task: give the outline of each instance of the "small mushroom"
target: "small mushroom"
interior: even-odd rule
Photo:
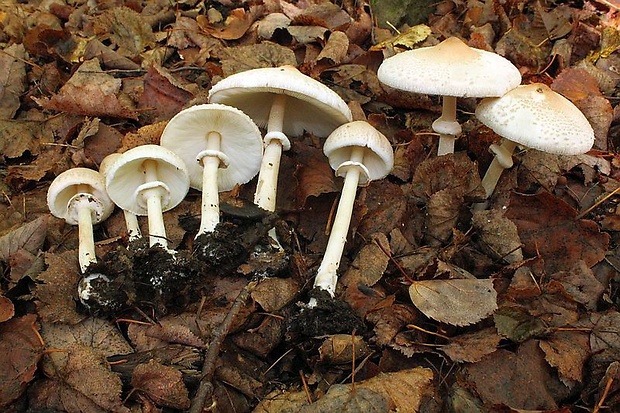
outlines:
[[[78,237],[79,241],[78,254],[81,272],[85,273],[90,265],[96,263],[95,248],[93,230],[93,225],[98,223],[108,218],[114,209],[114,205],[106,192],[105,179],[99,172],[85,168],[73,168],[62,173],[55,178],[48,189],[47,200],[50,211],[53,215],[64,220],[71,225],[78,225]]]
[[[368,123],[364,121],[355,121],[343,125],[333,131],[326,140],[323,149],[325,155],[329,158],[329,162],[336,175],[345,178],[336,214],[333,223],[325,252],[314,282],[314,287],[326,290],[334,298],[337,280],[337,272],[344,248],[348,232],[358,185],[366,185],[371,181],[384,178],[392,170],[394,163],[393,151],[387,138]]]
[[[141,232],[137,218],[135,214],[130,212],[126,210],[123,210],[124,217],[129,238],[130,242],[138,240],[142,237]],[[105,177],[107,174],[109,167],[122,155],[119,153],[112,153],[104,158],[101,162],[99,168],[99,172]]]
[[[240,110],[233,107],[220,104],[204,104],[191,107],[180,112],[169,121],[161,137],[160,145],[174,152],[184,161],[188,168],[191,187],[202,191],[201,225],[196,237],[214,230],[220,220],[218,192],[231,190],[238,184],[248,183],[257,173],[260,167],[263,151],[262,140],[260,131],[252,119]]]
[[[148,215],[149,243],[151,247],[157,245],[167,250],[168,246],[163,218],[163,212],[172,209],[183,200],[189,189],[189,178],[187,169],[182,159],[169,150],[157,145],[142,145],[129,150],[120,155],[107,170],[106,177],[106,187],[110,198],[121,208],[135,215]]]
[[[517,145],[520,145],[550,153],[572,155],[586,153],[594,144],[594,132],[586,117],[572,102],[543,84],[534,82],[533,84],[519,86],[499,98],[489,98],[482,100],[476,110],[476,117],[484,124],[504,138],[500,145],[494,144],[490,146],[490,150],[495,156],[482,180],[482,185],[488,198],[493,193],[502,171],[513,166],[512,154]],[[485,205],[479,204],[475,209],[483,209]]]
[[[438,155],[453,153],[456,136],[460,134],[462,129],[456,118],[456,97],[498,97],[519,85],[521,81],[520,72],[510,61],[497,54],[469,47],[461,40],[455,37],[450,37],[437,45],[406,51],[386,59],[380,66],[377,73],[379,80],[390,87],[411,92],[438,95],[443,96],[443,104],[442,115],[432,124],[433,130],[440,135]]]
[[[225,104],[239,108],[248,115],[261,127],[266,127],[267,132],[264,138],[265,151],[260,168],[254,203],[268,211],[275,211],[277,190],[277,183],[282,151],[290,150],[290,142],[287,135],[299,136],[308,131],[319,137],[327,136],[337,127],[351,120],[352,115],[345,102],[333,91],[321,83],[301,73],[294,66],[284,66],[276,68],[262,68],[250,70],[232,75],[215,84],[209,92],[209,102]]]

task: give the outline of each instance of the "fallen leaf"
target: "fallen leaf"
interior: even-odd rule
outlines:
[[[448,280],[434,280],[414,281],[409,288],[409,294],[414,305],[428,317],[441,322],[458,326],[463,326],[475,323],[487,317],[497,309],[497,294],[494,288],[492,279],[452,279]]]
[[[367,321],[373,324],[377,343],[379,345],[385,345],[389,344],[403,327],[408,324],[413,324],[415,321],[415,314],[412,308],[403,304],[394,304],[387,306],[381,306],[381,304],[377,304],[378,309],[369,312],[366,317]],[[384,301],[390,302],[390,297]]]
[[[317,401],[311,405],[302,407],[299,411],[300,413],[319,412],[356,412],[383,413],[389,410],[388,402],[384,396],[366,387],[357,386],[354,392],[349,385],[336,384],[332,384],[326,394]]]
[[[18,250],[23,249],[35,255],[42,246],[47,234],[47,226],[49,215],[43,215],[38,218],[8,233],[0,238],[0,260],[8,260],[12,254],[16,253]]]
[[[251,296],[266,312],[275,312],[280,310],[295,299],[300,290],[298,282],[291,278],[266,278],[257,284],[256,288],[252,291]]]
[[[42,107],[49,110],[79,114],[89,116],[131,118],[136,119],[137,115],[134,109],[127,104],[127,100],[121,100],[119,97],[122,81],[102,71],[96,58],[82,63],[78,69],[68,81],[63,85],[58,93],[50,98],[32,98]]]
[[[441,351],[449,357],[454,362],[476,362],[497,350],[501,337],[494,328],[487,328],[482,330],[469,333],[462,334],[451,338],[449,343],[440,347]]]
[[[318,350],[321,361],[333,364],[340,364],[351,363],[354,357],[358,361],[372,352],[362,337],[343,334],[336,334],[330,336],[324,340]]]
[[[589,268],[603,259],[609,243],[609,236],[599,231],[598,227],[594,222],[586,220],[576,220],[577,212],[565,202],[545,191],[532,195],[527,195],[512,193],[510,197],[510,203],[506,212],[505,216],[515,223],[519,232],[519,236],[524,245],[523,251],[525,256],[533,257],[539,254],[544,259],[545,269],[548,274],[564,270],[570,270],[578,260],[583,260]]]
[[[551,278],[560,282],[567,292],[576,302],[580,303],[589,310],[593,311],[597,309],[597,303],[604,292],[605,288],[595,276],[593,272],[584,261],[581,260],[576,262],[573,268],[567,271],[562,271],[552,274]]]
[[[311,4],[298,14],[293,17],[293,24],[322,26],[327,28],[331,31],[334,31],[343,26],[350,24],[352,20],[348,13],[336,4],[329,2],[323,2]]]
[[[41,145],[54,142],[54,135],[53,131],[46,127],[44,122],[21,120],[0,120],[0,151],[5,156],[9,158],[18,158],[27,153],[38,156],[41,152]]]
[[[42,320],[50,322],[62,322],[72,324],[78,323],[86,317],[77,313],[76,309],[77,291],[77,285],[81,276],[78,271],[77,251],[71,250],[62,253],[45,253],[45,261],[48,267],[36,279],[42,283],[35,285],[34,294],[39,315]]]
[[[4,322],[11,319],[15,314],[15,309],[14,305],[11,300],[3,295],[0,295],[0,323]]]
[[[545,358],[550,365],[558,370],[560,379],[568,385],[573,381],[581,382],[583,378],[584,366],[591,354],[589,350],[589,336],[586,332],[565,330],[554,332],[543,340],[539,341],[539,345],[545,354]]]
[[[479,233],[483,248],[488,251],[493,258],[506,260],[509,263],[515,263],[523,260],[523,255],[521,249],[521,241],[519,238],[516,225],[504,216],[502,211],[495,209],[482,211],[474,211],[472,218],[472,223]]]
[[[477,393],[485,403],[494,404],[504,404],[516,409],[528,409],[532,410],[549,409],[557,409],[559,401],[565,398],[569,392],[553,375],[551,369],[546,363],[543,353],[535,340],[531,340],[518,347],[516,353],[504,349],[500,349],[476,363],[468,365],[465,369],[465,377],[468,383]]]
[[[154,45],[154,36],[151,27],[142,15],[127,7],[122,6],[120,7],[112,7],[103,11],[93,22],[94,29],[100,35],[108,35],[113,42],[118,46],[118,53],[131,58],[135,58],[148,47]]]
[[[134,370],[132,375],[131,384],[135,390],[145,394],[159,406],[169,407],[169,408],[185,410],[190,407],[190,401],[188,391],[183,381],[183,375],[180,371],[170,366],[166,366],[153,359],[146,363],[139,364]]]
[[[33,379],[37,370],[38,363],[43,354],[44,346],[39,339],[37,332],[38,328],[36,315],[29,314],[22,317],[14,318],[0,324],[0,406],[6,406],[19,397],[26,389],[28,385]]]
[[[225,77],[240,72],[256,68],[269,67],[276,67],[286,65],[297,66],[297,60],[294,53],[291,49],[272,42],[265,41],[259,44],[244,46],[231,47],[224,50],[225,55],[221,60],[222,68]]]
[[[137,107],[148,114],[152,114],[155,120],[166,120],[171,118],[183,108],[194,96],[192,93],[185,88],[165,69],[159,66],[151,65],[148,69],[144,79],[144,89]]]
[[[15,115],[20,106],[20,96],[26,91],[26,80],[25,49],[22,44],[13,44],[4,48],[2,55],[0,53],[0,119],[12,119]]]
[[[338,65],[344,60],[347,55],[349,44],[349,40],[345,33],[340,31],[336,31],[331,33],[327,42],[315,60],[317,63],[321,62],[325,62],[330,65]]]
[[[500,335],[509,339],[516,343],[520,343],[541,335],[547,332],[548,328],[543,321],[529,314],[525,308],[514,306],[506,305],[499,308],[493,316],[496,329]]]
[[[271,39],[277,31],[286,31],[292,21],[284,13],[268,13],[264,18],[257,22],[257,33],[259,38],[266,39]]]
[[[345,273],[340,277],[339,282],[345,286],[356,286],[360,284],[370,287],[376,284],[382,277],[386,269],[390,260],[390,247],[386,236],[380,232],[372,236],[370,242],[363,246]]]
[[[223,26],[211,24],[205,15],[200,15],[196,17],[196,21],[201,29],[213,37],[224,40],[237,40],[244,36],[252,24],[262,12],[262,7],[251,6],[247,12],[244,8],[238,8],[231,10]]]
[[[590,337],[590,351],[594,354],[610,349],[618,351],[620,348],[620,313],[613,311],[609,311],[605,313],[592,313],[588,314],[575,325],[575,327],[583,327],[591,330]]]
[[[308,198],[312,196],[317,197],[322,194],[327,193],[333,193],[338,191],[338,187],[335,182],[334,173],[329,164],[321,149],[306,145],[300,142],[296,144],[294,149],[296,153],[297,166],[294,175],[297,180],[295,199],[298,207],[303,208]]]

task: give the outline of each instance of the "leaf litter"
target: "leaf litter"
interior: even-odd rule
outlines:
[[[0,266],[6,275],[0,287],[1,408],[7,410],[106,411],[192,411],[202,388],[212,389],[207,399],[220,411],[508,411],[619,408],[618,375],[618,208],[617,112],[618,12],[610,2],[590,1],[578,8],[570,3],[530,1],[495,4],[475,2],[438,3],[429,6],[418,25],[393,22],[398,32],[373,23],[377,3],[264,1],[256,2],[106,4],[9,2],[1,7],[0,104]],[[296,138],[282,160],[283,188],[277,225],[287,257],[277,270],[269,270],[270,259],[248,254],[222,271],[208,271],[192,293],[127,302],[116,314],[93,314],[78,303],[77,230],[47,215],[45,192],[53,177],[74,166],[96,168],[107,154],[158,141],[167,120],[184,107],[205,102],[208,89],[222,78],[248,69],[290,64],[332,88],[392,141],[398,165],[388,178],[359,189],[351,229],[340,267],[341,280],[337,293],[349,321],[329,322],[348,331],[323,335],[328,322],[314,326],[313,333],[295,328],[325,244],[341,180],[334,177],[322,153],[322,140],[308,133]],[[375,73],[380,62],[396,52],[434,44],[451,35],[509,58],[522,72],[524,83],[543,82],[565,95],[585,113],[596,133],[595,149],[588,154],[568,157],[523,150],[514,155],[515,167],[503,175],[488,211],[471,211],[472,205],[484,198],[479,179],[491,160],[487,146],[500,138],[471,117],[476,101],[460,101],[458,115],[464,130],[453,154],[435,158],[436,140],[430,125],[441,109],[437,97],[399,92],[382,86]],[[190,252],[201,196],[193,190],[179,209],[165,215],[172,246]],[[113,257],[128,245],[121,211],[95,229],[98,257]],[[253,181],[221,197],[232,206],[222,216],[227,223],[245,228],[242,237],[257,237],[260,225],[237,205],[252,198]],[[258,274],[278,275],[247,282]]]

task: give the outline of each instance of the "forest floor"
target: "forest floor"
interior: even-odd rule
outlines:
[[[445,412],[620,412],[620,200],[619,113],[617,84],[620,80],[620,4],[615,0],[567,1],[526,0],[382,1],[371,2],[305,0],[127,1],[0,0],[0,269],[0,410],[7,412],[251,412]],[[325,137],[307,133],[294,139],[281,164],[276,216],[259,212],[251,202],[257,179],[220,195],[223,224],[207,250],[240,252],[233,261],[202,267],[195,259],[195,234],[200,215],[200,192],[194,190],[164,217],[170,247],[179,252],[174,265],[161,250],[129,244],[122,210],[94,228],[99,270],[107,273],[125,300],[111,311],[93,311],[79,302],[78,228],[50,215],[45,194],[56,175],[76,166],[97,169],[105,156],[146,144],[157,144],[167,121],[183,108],[207,102],[208,91],[217,81],[247,69],[291,65],[334,90],[347,102],[355,119],[367,120],[391,141],[396,164],[388,177],[359,188],[334,303],[310,310],[306,304],[326,243],[343,181],[335,176],[321,148]],[[464,129],[453,154],[436,156],[438,137],[430,127],[441,111],[441,97],[400,92],[380,84],[376,71],[385,58],[409,49],[432,45],[456,35],[474,47],[496,52],[510,60],[521,72],[524,84],[542,82],[571,100],[587,117],[595,133],[594,147],[585,155],[566,156],[521,149],[514,155],[514,167],[504,172],[486,210],[471,208],[484,197],[479,181],[493,158],[487,148],[501,138],[475,118],[476,98],[458,100],[458,119]],[[285,252],[257,250],[272,225],[276,226]],[[167,274],[160,289],[145,284],[139,273]],[[143,233],[147,233],[147,220],[140,218]]]

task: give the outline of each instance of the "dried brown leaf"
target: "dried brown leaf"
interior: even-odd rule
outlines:
[[[411,306],[406,306],[402,304],[395,304],[387,306],[382,306],[378,304],[379,309],[372,311],[367,314],[367,321],[374,324],[374,328],[377,344],[382,345],[386,345],[390,343],[398,333],[405,325],[415,322],[415,314]],[[390,302],[390,297],[386,301]]]
[[[262,15],[262,7],[252,6],[247,12],[244,8],[238,8],[231,10],[222,27],[220,24],[215,25],[210,23],[208,19],[205,15],[199,15],[196,19],[200,28],[213,37],[224,40],[237,40],[244,36],[252,24],[261,13]]]
[[[12,254],[16,253],[18,250],[23,249],[35,255],[42,246],[47,234],[47,226],[49,215],[42,215],[36,219],[17,228],[1,237],[0,238],[0,260],[8,260]]]
[[[138,108],[151,114],[159,120],[169,119],[182,109],[194,95],[180,84],[166,69],[152,64],[144,77],[144,91],[140,98]]]
[[[57,94],[50,98],[32,98],[45,109],[62,112],[66,112],[90,116],[130,118],[136,118],[136,111],[128,104],[126,99],[121,100],[119,97],[122,81],[102,71],[97,58],[83,62],[70,79],[65,83]]]
[[[187,317],[175,316],[169,316],[161,319],[158,324],[148,325],[130,324],[128,330],[128,335],[133,345],[140,351],[145,351],[171,344],[178,343],[201,348],[205,347],[204,341],[189,327],[193,324],[194,329],[198,326],[201,331],[211,331],[204,329],[204,324],[197,321],[194,316],[188,314]],[[194,321],[192,323],[192,316]]]
[[[355,354],[355,360],[359,360],[372,352],[361,336],[353,336],[345,334],[335,334],[325,339],[319,348],[320,359],[325,362],[336,364],[351,363]]]
[[[497,308],[497,294],[494,288],[492,279],[453,279],[449,280],[434,280],[414,281],[409,288],[409,294],[415,306],[427,316],[442,322],[458,326],[463,326],[475,323],[492,314]]]
[[[62,322],[72,324],[78,323],[86,317],[77,313],[76,309],[77,291],[77,286],[78,282],[81,277],[78,270],[77,253],[75,250],[70,250],[63,253],[45,253],[45,260],[48,268],[38,276],[37,280],[43,282],[35,287],[34,294],[39,315],[42,320],[50,322]]]
[[[41,144],[52,143],[54,140],[53,131],[46,127],[44,122],[20,120],[0,120],[0,152],[5,156],[9,158],[18,158],[27,152],[33,155],[37,155],[41,153]]]
[[[154,45],[154,36],[151,27],[142,15],[127,7],[112,7],[104,11],[101,15],[97,17],[93,23],[96,31],[101,35],[108,35],[113,42],[118,46],[118,53],[131,58],[135,58],[148,47]]]
[[[590,338],[590,349],[592,353],[598,353],[610,349],[617,351],[620,349],[620,313],[614,311],[610,311],[605,313],[589,313],[574,326],[591,329]]]
[[[330,37],[322,50],[316,58],[316,62],[327,61],[328,64],[333,65],[338,65],[344,60],[347,55],[349,44],[349,40],[346,34],[340,31],[336,31],[331,33]]]
[[[306,201],[310,196],[317,197],[324,193],[330,193],[337,192],[338,188],[334,179],[334,173],[322,151],[322,150],[299,142],[294,149],[299,154],[297,158],[298,164],[294,174],[297,181],[295,198],[299,207],[304,208]]]
[[[354,260],[340,279],[343,286],[356,286],[360,284],[371,287],[376,284],[381,278],[387,268],[390,257],[390,247],[386,236],[381,233],[373,234],[371,241],[363,246]]]
[[[487,328],[482,330],[464,334],[451,338],[449,343],[441,347],[441,351],[445,353],[453,362],[476,362],[497,350],[501,337],[494,328]]]
[[[25,47],[21,44],[13,44],[4,48],[3,53],[0,53],[0,119],[12,119],[15,115],[20,106],[20,97],[26,90],[26,80]]]
[[[560,378],[563,381],[568,385],[572,381],[582,382],[584,365],[590,356],[589,345],[589,335],[583,331],[556,331],[538,343],[545,354],[545,358],[551,366],[557,368]]]
[[[172,367],[163,365],[152,358],[148,363],[144,363],[137,366],[134,370],[132,375],[131,384],[135,390],[145,394],[158,405],[161,406],[184,410],[188,409],[190,405],[189,393],[183,381],[183,376],[180,371]]]
[[[222,56],[221,64],[223,72],[226,77],[236,73],[256,68],[267,67],[276,67],[286,65],[297,66],[297,60],[294,53],[290,48],[266,41],[259,44],[244,46],[237,46],[228,48],[224,50],[226,56]]]
[[[258,283],[256,288],[252,291],[251,296],[266,312],[274,312],[278,311],[295,299],[300,290],[299,284],[293,278],[267,278]]]
[[[7,321],[0,324],[0,407],[5,406],[20,396],[25,390],[34,377],[38,363],[43,354],[44,346],[40,341],[37,332],[38,327],[35,314],[29,314],[24,316]]]
[[[383,413],[388,411],[389,407],[388,402],[384,396],[366,387],[357,386],[354,392],[349,385],[332,384],[326,394],[317,401],[311,405],[302,407],[299,411],[300,413],[319,412],[356,412]]]
[[[544,259],[545,269],[548,274],[564,270],[570,270],[578,260],[583,260],[589,268],[603,259],[609,243],[609,236],[599,231],[598,227],[594,222],[586,220],[575,220],[577,212],[565,202],[547,192],[541,192],[534,195],[511,194],[510,203],[505,216],[516,224],[520,238],[524,245],[523,251],[526,256],[535,256],[539,254]]]
[[[583,305],[589,310],[594,311],[597,307],[597,303],[603,293],[605,288],[595,276],[593,272],[584,261],[581,260],[576,262],[573,268],[567,271],[562,271],[552,274],[551,278],[560,282],[568,294],[577,302]]]
[[[15,314],[15,308],[13,302],[8,298],[3,295],[0,295],[0,323],[4,322],[11,319]]]
[[[494,258],[500,258],[505,260],[510,263],[514,263],[523,260],[523,255],[521,251],[521,241],[519,238],[516,225],[511,221],[503,216],[502,211],[494,209],[483,211],[475,211],[472,218],[472,222],[474,226],[478,231],[482,242],[485,248],[491,253]]]

